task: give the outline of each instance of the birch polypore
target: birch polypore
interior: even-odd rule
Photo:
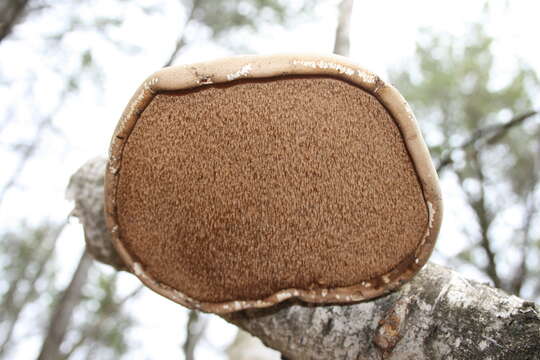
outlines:
[[[114,245],[129,268],[149,287],[172,300],[189,307],[217,313],[225,313],[253,307],[266,307],[292,297],[315,303],[345,303],[369,299],[390,291],[411,278],[426,262],[434,246],[441,220],[441,203],[437,177],[428,152],[409,107],[396,90],[373,74],[340,57],[282,55],[236,57],[217,61],[162,69],[148,78],[132,97],[113,135],[106,179],[106,214]]]

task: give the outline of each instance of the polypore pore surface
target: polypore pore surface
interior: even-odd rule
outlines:
[[[117,215],[121,241],[133,258],[159,283],[165,284],[201,302],[217,303],[235,300],[252,300],[263,299],[283,289],[328,289],[350,286],[388,272],[414,252],[428,228],[428,212],[416,173],[399,130],[391,116],[374,96],[345,81],[325,76],[273,77],[266,80],[247,80],[180,91],[158,93],[144,110],[131,133],[123,150],[116,195]]]

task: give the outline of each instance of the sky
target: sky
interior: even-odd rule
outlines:
[[[112,131],[126,103],[142,80],[160,67],[170,50],[165,44],[173,44],[181,17],[163,15],[151,17],[140,11],[132,10],[122,27],[112,32],[111,37],[139,47],[145,51],[126,55],[101,41],[93,48],[94,59],[104,70],[104,74],[88,73],[77,79],[81,92],[58,111],[54,111],[56,100],[48,94],[62,85],[48,69],[52,63],[46,56],[48,50],[52,56],[58,49],[47,49],[35,39],[46,29],[52,32],[57,24],[48,19],[24,28],[17,36],[26,42],[7,42],[0,47],[0,71],[18,81],[9,89],[0,86],[0,112],[8,111],[10,102],[16,101],[24,109],[18,125],[1,132],[0,141],[9,142],[9,138],[31,137],[33,109],[24,103],[32,101],[43,112],[53,112],[55,125],[61,130],[58,135],[47,137],[39,148],[39,152],[24,170],[19,187],[9,192],[0,209],[1,226],[15,225],[23,218],[35,223],[44,218],[58,219],[66,217],[73,205],[63,198],[70,175],[87,160],[106,153]],[[389,70],[405,66],[414,54],[415,45],[422,27],[465,38],[468,23],[485,19],[482,1],[398,0],[356,1],[352,16],[350,59],[387,79]],[[496,38],[493,50],[499,60],[497,67],[503,80],[521,58],[540,74],[540,53],[538,49],[540,1],[524,0],[506,5],[507,1],[492,1],[492,13],[486,24],[487,31]],[[294,52],[327,53],[332,52],[336,19],[336,1],[321,1],[312,20],[300,19],[294,24],[285,28],[266,25],[260,33],[241,33],[238,40],[249,44],[250,53],[265,54]],[[152,354],[159,354],[160,359],[181,359],[182,331],[187,313],[177,305],[146,290],[142,295],[126,305],[136,313],[140,324],[132,330],[132,338],[137,338],[139,350],[133,359],[153,358]],[[464,206],[454,180],[443,179],[445,214],[437,249],[448,257],[456,253],[468,242],[459,229]],[[83,248],[82,229],[73,219],[60,238],[59,246],[63,272],[60,282],[68,282]],[[197,353],[200,359],[224,359],[219,352],[234,338],[234,328],[218,318],[213,318],[205,341]],[[233,53],[225,47],[202,41],[190,46],[181,55],[177,63],[197,62],[227,56]],[[96,34],[68,35],[63,42],[64,48],[79,54],[96,40]],[[100,11],[107,14],[122,14],[116,2],[102,1],[94,2],[96,10],[89,7],[87,11]],[[0,168],[0,182],[14,169],[16,158],[5,155]],[[122,274],[123,292],[127,293],[138,285],[138,280],[127,274]],[[29,86],[37,93],[36,99],[14,98]],[[67,59],[65,66],[57,70],[68,72],[76,68],[78,59]],[[178,14],[177,2],[167,1],[164,13]],[[475,269],[463,269],[465,276],[485,280]],[[100,88],[91,87],[91,81],[101,75]],[[36,78],[30,78],[28,68],[38,69]],[[21,351],[15,358],[23,359],[27,353]],[[36,59],[36,54],[45,54],[44,58]],[[59,21],[66,14],[56,14]],[[435,261],[443,261],[443,257],[434,257]]]

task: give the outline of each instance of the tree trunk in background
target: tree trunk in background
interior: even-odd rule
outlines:
[[[261,339],[267,345],[281,352],[288,359],[324,359],[401,360],[406,359],[429,360],[451,358],[455,360],[484,359],[506,359],[510,360],[537,359],[540,352],[540,317],[535,304],[505,293],[495,288],[465,279],[453,270],[428,263],[412,280],[393,293],[373,300],[354,304],[332,305],[311,305],[295,301],[289,301],[267,309],[251,310],[234,313],[222,317]],[[89,202],[94,198],[103,200],[102,191],[97,184],[95,190],[85,194]],[[86,167],[94,174],[95,164],[87,163]],[[84,216],[98,217],[102,214],[98,210],[95,214],[85,213]],[[102,184],[103,174],[91,183]],[[104,227],[99,230],[105,234],[109,231]],[[104,158],[93,162],[107,162]],[[104,239],[110,238],[104,235],[97,238]],[[83,223],[97,223],[94,221],[83,221]]]
[[[339,6],[339,10],[338,21],[334,45],[334,53],[340,55],[345,56],[349,56],[350,40],[350,23],[352,11],[354,0],[342,0]]]
[[[188,321],[186,327],[186,338],[183,345],[184,357],[185,360],[195,360],[195,350],[197,345],[203,337],[206,327],[207,323],[207,319],[205,315],[199,312],[194,310],[190,310],[188,314]]]
[[[85,249],[70,283],[57,303],[41,348],[38,360],[55,360],[60,358],[60,346],[63,341],[74,310],[80,301],[82,293],[82,287],[86,282],[90,268],[92,264],[93,260],[90,254]]]
[[[21,20],[30,1],[28,0],[3,0],[0,4],[0,43],[11,33],[15,25]]]

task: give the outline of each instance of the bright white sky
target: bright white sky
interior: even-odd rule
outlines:
[[[44,142],[37,157],[29,165],[23,174],[21,187],[10,192],[0,210],[1,225],[12,224],[23,218],[38,221],[44,217],[57,219],[68,213],[72,205],[64,199],[64,192],[70,175],[88,159],[106,153],[110,135],[125,104],[141,81],[161,66],[176,35],[179,19],[173,16],[149,18],[138,12],[132,12],[124,26],[112,36],[139,44],[144,52],[129,56],[119,54],[110,46],[96,47],[95,58],[104,68],[105,73],[102,91],[98,93],[90,86],[68,104],[54,120],[65,136]],[[443,1],[425,0],[392,1],[388,0],[368,1],[356,0],[352,19],[351,58],[361,65],[385,77],[389,69],[399,67],[413,55],[419,29],[425,27],[435,31],[443,31],[459,36],[465,36],[468,23],[481,20],[483,2],[466,0]],[[513,1],[507,9],[504,5],[506,1],[492,1],[495,9],[486,26],[489,33],[496,37],[494,52],[499,56],[501,73],[512,69],[518,58],[523,59],[540,74],[540,53],[538,49],[540,2],[535,0]],[[140,322],[131,335],[139,349],[132,359],[180,359],[185,313],[184,309],[146,290],[139,298],[128,305]],[[317,10],[317,19],[284,29],[268,26],[260,35],[244,34],[241,40],[250,44],[253,53],[312,52],[327,53],[332,51],[336,19],[335,1],[322,1]],[[28,67],[47,66],[45,58],[42,65],[33,59],[37,45],[21,48],[7,42],[0,47],[0,71],[20,79],[18,88],[31,81],[37,92],[44,94],[40,99],[43,108],[52,107],[46,95],[50,87],[58,86],[53,78],[26,79]],[[463,207],[458,191],[449,179],[442,182],[445,199],[445,217],[438,248],[442,252],[450,256],[466,244],[458,226]],[[81,227],[74,221],[64,233],[59,244],[61,264],[64,272],[63,282],[69,279],[82,250],[83,241]],[[234,329],[216,318],[211,323],[206,342],[199,349],[199,359],[223,359],[218,350],[234,337]],[[228,55],[232,53],[219,47],[204,43],[190,46],[181,57],[182,62],[195,62]],[[78,53],[93,39],[89,34],[87,38],[66,37],[65,45]],[[32,37],[39,37],[44,24],[38,24],[19,35],[33,44]],[[3,133],[1,140],[9,142],[10,136],[18,136],[25,131],[25,120],[21,118],[21,126],[14,130]],[[139,283],[134,277],[124,274],[122,278],[126,294]],[[14,168],[14,160],[7,158],[3,162],[0,180]],[[9,100],[9,93],[0,89],[0,112]],[[18,354],[20,359],[27,358],[29,353],[35,351],[36,342]],[[176,9],[176,1],[170,1],[167,7],[172,14]],[[116,5],[111,5],[111,13],[120,12]],[[105,7],[115,2],[97,1]],[[466,276],[479,277],[472,270]],[[27,109],[29,121],[33,109]],[[89,85],[88,81],[83,79],[82,85]]]

